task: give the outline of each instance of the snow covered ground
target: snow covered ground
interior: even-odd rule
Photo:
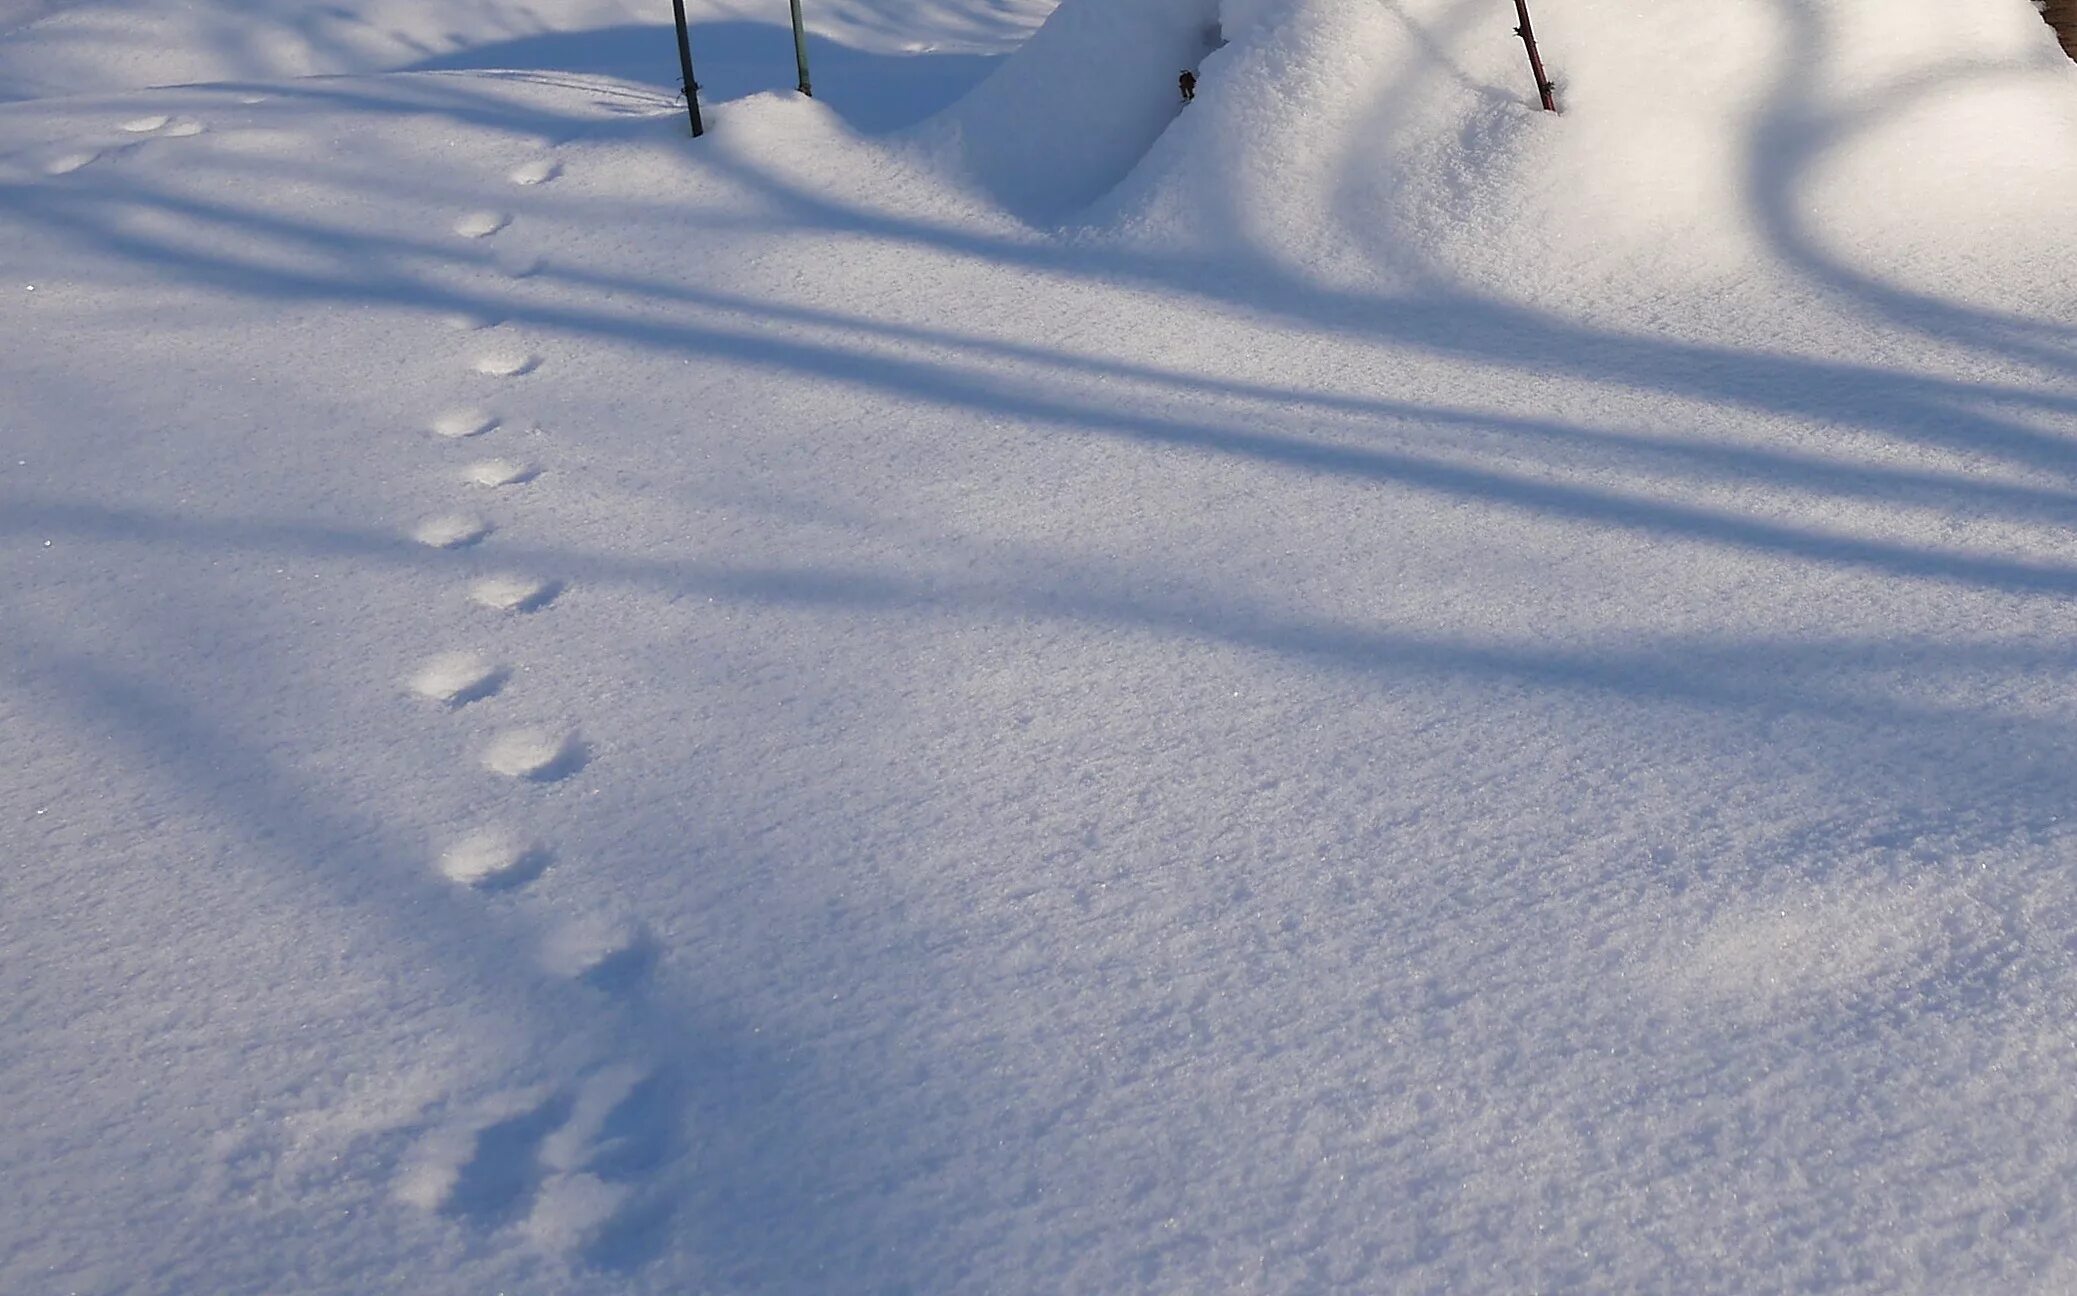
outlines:
[[[1564,115],[1538,114],[1504,0],[809,0],[818,100],[796,97],[784,5],[695,6],[711,134],[686,139],[670,35],[649,0],[0,1],[0,1292],[2066,1292],[2077,1286],[2077,254],[2077,75],[2026,0],[1536,0]]]

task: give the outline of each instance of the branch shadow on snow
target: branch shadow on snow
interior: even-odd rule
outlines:
[[[984,78],[1002,61],[1002,56],[933,51],[893,54],[868,51],[810,32],[808,54],[814,94],[856,130],[872,135],[908,126],[950,104]],[[667,23],[533,34],[438,55],[403,69],[409,71],[511,70],[605,76],[676,88],[680,76],[674,28]],[[767,91],[793,91],[797,81],[791,30],[788,26],[746,21],[709,21],[690,24],[690,43],[704,102],[724,101]]]
[[[166,798],[224,842],[207,858],[169,861],[157,885],[179,886],[183,868],[235,871],[256,863],[281,863],[286,875],[257,876],[248,884],[263,906],[281,904],[284,884],[297,895],[299,921],[346,940],[379,929],[392,974],[420,984],[427,1001],[471,1010],[471,1022],[514,1040],[521,1062],[494,1054],[486,1091],[460,1090],[445,1100],[450,1116],[531,1080],[551,1097],[482,1127],[443,1215],[485,1231],[519,1222],[542,1183],[537,1148],[569,1114],[571,1071],[632,1060],[655,1068],[598,1132],[603,1150],[587,1171],[630,1192],[631,1206],[568,1257],[607,1276],[644,1270],[669,1246],[690,1247],[699,1285],[719,1279],[734,1289],[804,1294],[827,1291],[831,1255],[882,1253],[901,1239],[855,1204],[828,1201],[830,1177],[849,1160],[870,1163],[890,1137],[912,1149],[934,1143],[928,1121],[894,1078],[845,1072],[841,1059],[764,1021],[743,1021],[676,980],[648,975],[638,989],[613,979],[569,981],[544,973],[529,957],[537,935],[514,913],[431,876],[422,843],[411,840],[358,800],[286,767],[270,744],[255,741],[141,667],[97,648],[78,649],[29,618],[16,618],[0,651],[0,672],[33,716],[58,713],[85,732],[110,735],[98,758],[153,773],[148,799]],[[831,1119],[818,1094],[869,1105],[886,1124],[857,1129]],[[407,557],[335,532],[311,554],[328,560],[353,551],[385,562]],[[293,1056],[274,1064],[295,1075],[321,1062],[303,1042],[260,1034],[254,1052],[279,1044]],[[289,1107],[326,1097],[337,1077],[311,1074]],[[226,1125],[245,1117],[236,1088],[219,1096]],[[265,1256],[253,1255],[255,1288],[280,1285]],[[838,964],[870,968],[873,950],[827,952]],[[715,788],[706,810],[718,821],[730,793]],[[196,1284],[221,1282],[230,1262],[221,1258]],[[102,535],[138,535],[155,528],[119,523]],[[841,925],[817,923],[826,943],[845,939]],[[426,1117],[404,1131],[420,1138],[438,1126]],[[236,935],[212,914],[205,932]]]
[[[1881,128],[1918,105],[1972,86],[1988,86],[2019,74],[2011,64],[1954,60],[1947,66],[1867,88],[1842,105],[1827,105],[1821,95],[1830,65],[1855,39],[1818,0],[1773,0],[1783,30],[1778,76],[1751,128],[1746,156],[1752,217],[1777,259],[1809,282],[1859,307],[1870,319],[1924,337],[1965,345],[1987,356],[2027,362],[2062,376],[2077,374],[2077,324],[1949,300],[1932,293],[1888,282],[1830,252],[1810,225],[1804,195],[1829,158],[1861,134]],[[2029,74],[2064,77],[2068,70],[2047,40]]]

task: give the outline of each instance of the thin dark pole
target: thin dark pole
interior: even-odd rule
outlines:
[[[812,93],[801,5],[801,0],[790,0],[792,24],[798,71],[798,89],[803,96],[812,97]]]
[[[1542,109],[1554,113],[1558,111],[1554,96],[1554,86],[1545,73],[1536,42],[1526,0],[1514,0],[1520,22],[1515,32],[1523,40],[1539,93]]]
[[[704,129],[697,99],[698,86],[695,79],[690,48],[686,15],[683,0],[672,0],[676,27],[677,42],[682,74],[683,91],[687,106],[692,137],[703,136]]]

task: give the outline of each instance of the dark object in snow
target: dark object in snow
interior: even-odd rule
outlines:
[[[1180,73],[1178,82],[1182,100],[1187,103],[1195,99],[1196,77],[1193,71],[1185,70]]]
[[[1526,0],[1514,0],[1520,22],[1514,33],[1523,40],[1538,89],[1542,108],[1553,113],[1558,111],[1554,96],[1555,87],[1546,74],[1541,60],[1530,19]]]
[[[805,97],[813,97],[808,64],[807,51],[800,0],[791,0],[790,6],[798,75],[798,90]]]
[[[2064,51],[2073,59],[2077,59],[2077,0],[2041,0],[2039,6],[2044,18],[2055,31]]]
[[[697,99],[698,87],[695,78],[690,50],[687,24],[683,0],[673,0],[676,35],[682,75],[682,87],[688,113],[691,135],[696,138],[703,134],[703,125]]]

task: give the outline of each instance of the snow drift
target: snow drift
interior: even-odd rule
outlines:
[[[1143,245],[1241,253],[1279,264],[1424,282],[1439,276],[1503,294],[1558,295],[1605,278],[1613,261],[1672,287],[1724,286],[1768,257],[1948,282],[1956,258],[2000,264],[2017,279],[2059,235],[2053,214],[2077,205],[2077,73],[2027,4],[1921,0],[1661,0],[1544,0],[1535,7],[1563,115],[1538,113],[1509,6],[1496,0],[1070,0],[996,75],[933,126],[966,171],[1021,215],[1114,230]],[[1202,64],[1198,100],[1183,112],[1173,85],[1177,69]],[[1967,249],[1955,248],[1951,229],[1971,230]]]

